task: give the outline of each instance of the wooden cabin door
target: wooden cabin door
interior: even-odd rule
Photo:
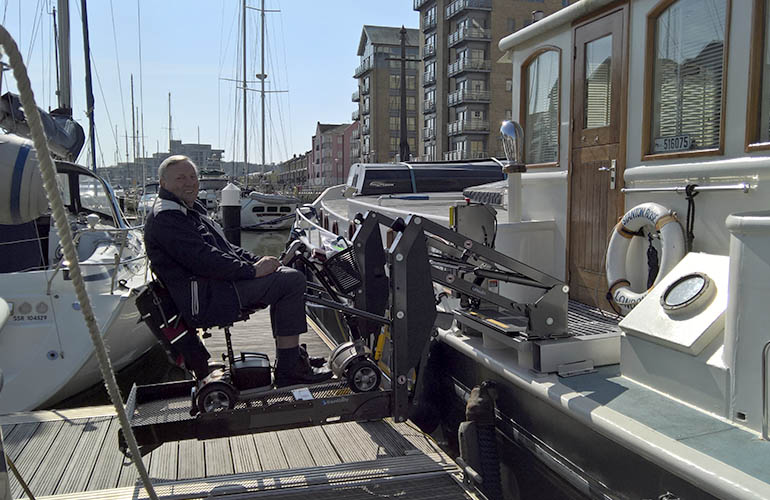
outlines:
[[[568,261],[570,297],[581,302],[607,308],[607,286],[604,268],[604,260],[610,232],[624,211],[624,200],[621,192],[624,166],[625,147],[626,47],[627,6],[574,28],[574,55],[571,136],[571,158],[569,174],[569,192]]]

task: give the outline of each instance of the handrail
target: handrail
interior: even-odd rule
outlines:
[[[694,192],[721,191],[742,191],[743,193],[747,193],[751,190],[756,189],[756,186],[746,182],[729,185],[711,185],[701,186],[697,185],[692,188]],[[673,187],[643,188],[622,188],[621,193],[637,193],[660,192],[674,192],[680,194],[685,194],[688,186],[671,186]]]
[[[762,350],[762,438],[766,441],[770,440],[767,433],[768,423],[767,400],[767,356],[770,351],[770,342],[768,342]]]

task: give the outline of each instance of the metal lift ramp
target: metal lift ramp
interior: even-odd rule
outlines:
[[[430,267],[425,239],[419,217],[407,222],[387,251],[382,248],[379,223],[389,221],[376,213],[369,213],[352,241],[361,266],[362,287],[356,292],[354,305],[364,307],[370,311],[348,306],[321,296],[311,295],[307,299],[332,307],[352,317],[363,317],[369,327],[377,323],[389,325],[391,336],[390,380],[385,380],[375,391],[356,393],[343,381],[334,380],[293,390],[273,389],[239,401],[233,409],[191,415],[191,391],[196,381],[185,381],[133,387],[126,404],[132,428],[143,455],[166,442],[189,439],[206,439],[351,421],[362,421],[392,417],[397,422],[403,422],[409,415],[412,386],[409,376],[417,366],[430,338],[436,313]],[[389,317],[370,312],[386,307],[383,301],[377,298],[376,290],[389,283]],[[121,433],[119,437],[121,449],[125,450],[124,438]],[[387,265],[388,281],[383,264]]]

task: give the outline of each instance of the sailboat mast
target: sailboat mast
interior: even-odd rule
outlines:
[[[63,110],[68,110],[68,115],[72,117],[71,90],[70,47],[70,30],[69,7],[69,0],[58,0],[58,30],[59,76],[58,107]]]
[[[265,0],[261,0],[261,72],[260,70],[261,77],[261,133],[262,165],[261,170],[263,174],[265,170],[265,76],[266,78],[264,65],[265,61]]]
[[[94,99],[92,85],[90,57],[90,49],[88,25],[86,0],[81,0],[83,41],[84,43],[86,87],[87,115],[89,119],[89,137],[91,150],[92,168],[95,173],[97,169],[96,158],[95,130],[94,111]]]
[[[133,161],[136,162],[136,131],[135,114],[134,99],[134,95],[133,74],[131,74],[130,77],[131,102],[132,124],[131,139],[132,137],[132,149]],[[142,179],[142,183],[144,183],[144,179]]]
[[[243,106],[243,119],[244,163],[244,177],[247,183],[248,181],[248,173],[247,150],[248,146],[247,139],[247,85],[246,76],[247,72],[246,59],[246,0],[242,0],[242,31],[243,35],[242,46],[242,54],[243,72],[242,76]]]
[[[168,96],[168,117],[169,143],[168,141],[169,152],[171,151],[172,131],[172,125],[171,102],[171,94],[169,91]]]

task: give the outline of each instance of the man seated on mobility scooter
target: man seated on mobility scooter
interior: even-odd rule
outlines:
[[[193,329],[228,325],[243,318],[250,311],[269,306],[272,329],[276,342],[275,387],[282,387],[300,384],[312,384],[331,379],[332,373],[324,364],[323,358],[309,357],[306,350],[299,343],[299,335],[307,331],[304,303],[306,280],[301,272],[284,266],[273,256],[258,257],[226,241],[222,228],[206,215],[206,210],[197,199],[199,188],[197,167],[187,156],[175,155],[163,160],[158,170],[160,188],[158,197],[145,223],[144,235],[147,252],[153,271],[168,290],[184,321]]]

